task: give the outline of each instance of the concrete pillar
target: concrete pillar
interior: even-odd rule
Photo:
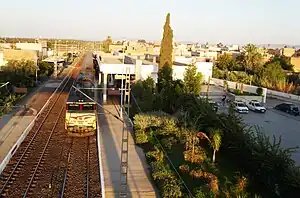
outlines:
[[[267,95],[267,88],[263,88],[263,103],[266,103]]]
[[[142,64],[142,60],[136,60],[135,69],[135,79],[136,81],[141,79],[141,74]]]
[[[57,76],[57,61],[55,61],[54,64],[54,68],[53,77],[56,78]]]
[[[101,79],[102,73],[100,71],[98,74],[98,83],[99,87],[101,85],[102,77]]]
[[[108,74],[106,73],[104,73],[103,80],[103,102],[106,102],[107,100],[107,78]]]

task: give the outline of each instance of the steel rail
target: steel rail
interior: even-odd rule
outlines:
[[[33,136],[28,144],[25,149],[20,158],[13,169],[6,181],[2,187],[1,192],[0,190],[0,195],[2,194],[7,186],[7,185],[11,179],[11,178],[17,169],[20,163],[27,152],[29,148],[32,144],[35,138],[43,125],[50,114],[50,113],[56,104],[56,103],[60,97],[69,81],[71,78],[71,76],[70,76],[66,79],[64,79],[63,83],[64,83],[61,91],[60,91],[58,96],[54,101],[50,108],[46,114],[46,115],[42,121],[38,128],[35,132]]]
[[[51,139],[54,132],[59,121],[60,121],[60,117],[64,109],[63,107],[62,107],[56,120],[54,126],[53,126],[49,136],[43,150],[36,166],[28,184],[25,192],[23,196],[23,198],[25,198],[27,195],[31,185],[35,176],[39,166],[44,156],[46,150],[49,144],[50,140]]]

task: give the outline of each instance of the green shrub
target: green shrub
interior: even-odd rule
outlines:
[[[176,198],[183,197],[182,188],[182,186],[180,182],[175,176],[171,175],[171,176],[167,178],[163,181],[162,190],[162,197],[167,198]]]
[[[213,198],[215,197],[213,193],[214,192],[211,192],[209,188],[205,186],[203,186],[199,188],[195,191],[195,198]]]
[[[166,123],[168,119],[170,119],[166,113],[159,111],[155,112],[152,112],[137,114],[134,116],[134,128],[137,129],[145,129],[151,127],[157,127],[161,126],[165,123]]]
[[[172,146],[177,143],[177,140],[173,137],[167,137],[169,138],[164,138],[161,140],[161,144],[162,144],[164,148],[169,149],[171,149]]]
[[[163,180],[171,176],[172,172],[169,167],[169,166],[164,163],[166,162],[159,160],[161,161],[152,162],[151,166],[152,168],[152,175],[154,180]]]
[[[234,94],[236,95],[240,95],[241,94],[241,90],[237,89],[234,89]]]
[[[150,151],[146,153],[146,158],[147,156],[148,160],[153,161],[161,161],[165,158],[163,158],[164,156],[162,151],[160,151],[156,146],[154,151]]]
[[[136,145],[137,144],[143,144],[148,142],[148,137],[144,130],[140,129],[136,130],[134,130],[135,138]]]
[[[263,92],[263,89],[260,87],[259,86],[256,90],[256,93],[260,96],[262,96]]]

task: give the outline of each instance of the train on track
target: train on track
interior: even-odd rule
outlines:
[[[94,73],[90,67],[86,67],[82,69],[85,72],[81,72],[73,84],[77,89],[71,88],[68,99],[66,103],[66,107],[65,128],[69,136],[78,137],[84,137],[91,136],[95,134],[97,129],[97,105],[94,99],[94,92],[93,88],[95,87],[93,79],[94,77]]]

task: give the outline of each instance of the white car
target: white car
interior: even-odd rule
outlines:
[[[259,101],[255,100],[251,100],[248,105],[248,108],[253,111],[258,112],[265,113],[266,111],[266,109]]]
[[[240,113],[246,113],[246,115],[249,111],[248,107],[247,107],[243,101],[234,101],[233,103],[235,111],[236,111]]]

